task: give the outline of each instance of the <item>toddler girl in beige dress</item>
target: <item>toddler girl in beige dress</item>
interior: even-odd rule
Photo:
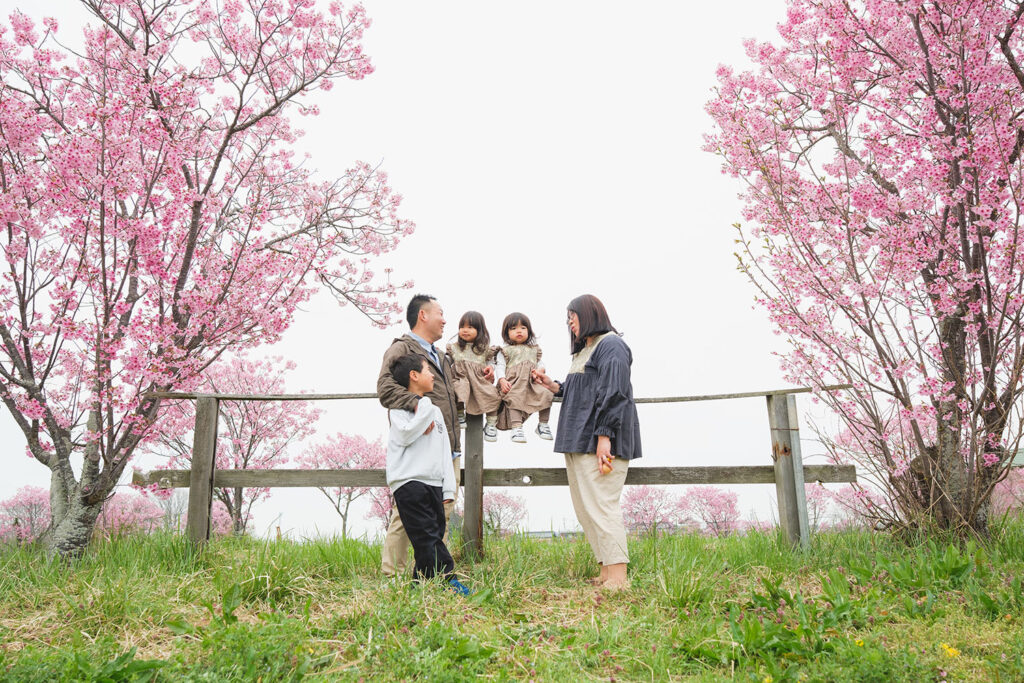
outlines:
[[[460,318],[458,334],[454,342],[447,345],[447,353],[451,358],[454,371],[454,389],[458,402],[458,418],[460,427],[465,427],[465,415],[486,415],[485,438],[493,442],[496,437],[495,425],[501,398],[494,384],[494,360],[497,349],[490,346],[490,338],[482,315],[475,311],[468,311]],[[488,431],[494,434],[494,438],[487,438]]]
[[[514,312],[505,317],[502,327],[502,338],[505,343],[498,351],[497,363],[499,376],[498,386],[502,396],[502,406],[498,414],[497,429],[512,430],[512,442],[526,443],[523,422],[534,413],[538,413],[539,423],[535,431],[541,439],[552,440],[552,434],[548,423],[552,401],[552,393],[531,380],[531,371],[538,368],[543,369],[541,362],[542,351],[537,342],[529,319],[525,314]]]

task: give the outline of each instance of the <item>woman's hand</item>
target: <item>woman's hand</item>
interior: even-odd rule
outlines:
[[[504,378],[500,378],[498,381],[498,385],[500,390],[503,394],[507,394],[511,388],[511,384]]]
[[[560,388],[558,384],[550,379],[546,374],[545,370],[541,368],[531,370],[531,378],[533,382],[540,384],[554,393],[557,393]]]
[[[601,435],[603,436],[598,436],[596,454],[600,474],[606,474],[612,471],[612,462],[614,458],[610,451],[610,437]]]

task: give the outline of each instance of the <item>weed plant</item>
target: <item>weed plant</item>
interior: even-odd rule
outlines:
[[[178,535],[125,536],[99,543],[71,566],[49,562],[38,548],[0,547],[0,681],[468,680],[483,677],[496,680],[893,681],[1024,681],[1024,521],[1005,521],[987,542],[903,538],[857,530],[816,534],[809,550],[792,550],[774,533],[712,538],[690,534],[630,538],[632,589],[610,594],[586,585],[597,569],[584,541],[487,538],[485,559],[472,563],[456,552],[457,567],[475,594],[463,599],[436,582],[423,585],[379,575],[380,547],[355,540],[329,539],[301,543],[240,538],[217,539],[198,554]]]

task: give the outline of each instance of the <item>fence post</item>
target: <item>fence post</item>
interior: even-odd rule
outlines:
[[[467,423],[463,448],[463,458],[465,477],[463,484],[464,503],[463,532],[464,550],[469,557],[476,559],[482,558],[483,553],[483,416],[466,414]]]
[[[210,534],[210,523],[214,484],[215,454],[218,425],[219,399],[208,396],[200,396],[196,402],[194,437],[188,506],[187,536],[195,546],[202,546],[208,541]]]
[[[809,528],[805,496],[802,458],[800,446],[796,400],[792,394],[767,395],[767,403],[772,442],[772,457],[774,462],[776,490],[780,523],[790,543],[794,546],[808,547],[809,539]]]

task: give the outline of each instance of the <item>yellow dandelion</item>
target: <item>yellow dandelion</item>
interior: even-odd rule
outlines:
[[[864,641],[861,639],[857,639],[853,642],[859,647],[863,647],[864,645]]]
[[[762,683],[773,683],[773,677],[769,674],[770,675],[766,675],[762,681]]]
[[[960,651],[946,643],[942,643],[941,648],[949,658],[954,658],[960,655]]]

